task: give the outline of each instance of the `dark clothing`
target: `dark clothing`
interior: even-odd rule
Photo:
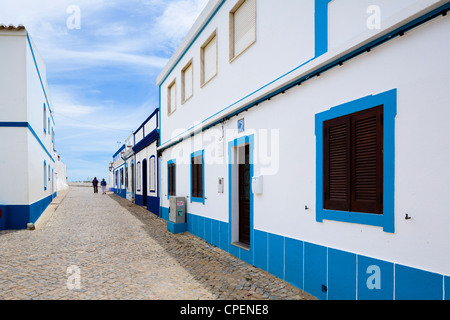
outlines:
[[[98,193],[98,180],[94,178],[94,180],[92,182],[94,189],[94,193]]]
[[[101,181],[101,186],[106,186],[107,185],[106,181]]]

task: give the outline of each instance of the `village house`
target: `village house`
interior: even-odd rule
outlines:
[[[56,195],[58,190],[67,187],[66,167],[61,161],[55,149],[55,124],[52,107],[48,94],[45,63],[24,26],[6,26],[0,25],[0,126],[0,147],[3,152],[0,162],[0,230],[23,229],[30,223],[35,223]]]
[[[448,253],[450,216],[450,207],[446,198],[450,176],[450,164],[448,115],[450,78],[448,0],[360,0],[263,1],[255,0],[211,0],[158,77],[160,96],[160,216],[168,220],[172,196],[185,199],[187,231],[251,264],[271,273],[320,299],[441,299],[450,297],[450,257]]]

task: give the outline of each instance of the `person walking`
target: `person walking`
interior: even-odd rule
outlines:
[[[101,182],[102,192],[102,194],[106,194],[106,186],[107,184],[104,178],[103,178]]]
[[[92,182],[94,189],[94,193],[98,193],[98,182],[99,182],[95,176],[94,179]]]

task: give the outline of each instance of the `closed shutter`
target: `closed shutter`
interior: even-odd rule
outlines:
[[[323,167],[324,179],[323,202],[324,209],[369,213],[383,214],[383,106],[373,108],[324,122],[324,152]]]
[[[184,101],[191,97],[193,94],[193,71],[192,64],[190,64],[184,71],[184,95],[183,99]]]
[[[155,191],[155,158],[153,157],[151,158],[150,159],[150,191]]]
[[[198,198],[202,198],[203,196],[203,169],[202,156],[199,156],[191,158],[192,174],[192,197]]]
[[[176,84],[175,82],[169,87],[168,102],[168,110],[169,114],[173,113],[176,109]]]
[[[250,45],[256,40],[256,0],[245,0],[242,4],[235,12],[233,16],[234,20],[234,28],[233,32],[234,36],[234,57],[238,55],[246,49]]]
[[[215,76],[217,72],[217,39],[214,35],[214,38],[204,47],[203,52],[203,83],[205,83]]]
[[[349,211],[350,206],[350,151],[350,125],[349,118],[344,117],[329,121],[324,123],[324,208],[329,209]]]
[[[378,213],[382,214],[382,198],[383,176],[383,152],[383,129],[382,125],[383,113],[383,107],[371,108],[366,112],[358,113],[352,117],[353,144],[353,152],[352,157],[353,161],[352,176],[352,206],[351,210],[357,212]]]
[[[175,196],[175,164],[169,164],[169,175],[168,179],[169,187],[169,196]]]

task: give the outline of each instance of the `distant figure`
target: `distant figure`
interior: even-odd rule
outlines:
[[[99,182],[95,176],[94,179],[92,182],[94,189],[94,193],[98,193],[98,182]]]
[[[104,178],[103,178],[101,182],[102,192],[102,194],[106,194],[106,186],[107,184]]]

